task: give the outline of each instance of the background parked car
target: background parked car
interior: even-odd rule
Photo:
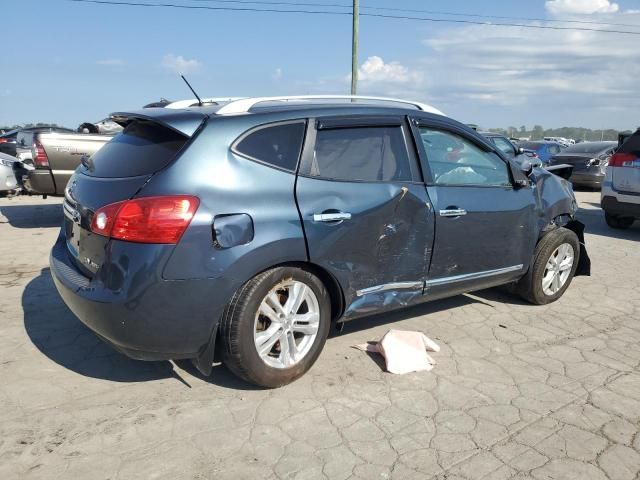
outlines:
[[[6,132],[0,136],[0,153],[6,154],[15,157],[16,153],[16,138],[18,133],[20,129],[16,129]]]
[[[26,172],[22,178],[24,189],[30,193],[46,195],[64,195],[64,191],[69,179],[84,157],[90,157],[113,137],[109,135],[101,135],[83,134],[72,132],[67,133],[53,132],[36,132],[31,137],[32,145],[30,154],[31,160],[23,162],[34,167]]]
[[[574,185],[585,186],[595,188],[600,188],[605,175],[606,168],[610,157],[618,147],[618,143],[613,141],[604,141],[602,142],[584,142],[569,146],[550,160],[550,165],[567,164],[573,166],[573,170],[570,180]]]
[[[621,138],[624,142],[609,160],[602,186],[601,197],[601,206],[604,211],[607,224],[611,227],[621,229],[629,228],[635,220],[640,219],[640,128],[635,133],[625,139]]]
[[[18,187],[18,184],[14,172],[13,168],[14,162],[19,161],[14,157],[0,152],[0,192],[4,192],[14,190]]]
[[[483,136],[429,106],[408,102],[373,104],[294,97],[285,106],[272,104],[275,99],[246,99],[224,105],[180,110],[150,109],[113,115],[127,128],[76,170],[63,201],[65,222],[50,257],[51,273],[62,298],[79,319],[122,352],[139,359],[191,358],[202,373],[210,374],[217,337],[223,362],[231,371],[256,384],[274,388],[297,379],[316,361],[329,331],[330,324],[469,291],[515,282],[519,293],[530,302],[544,305],[561,297],[575,274],[589,274],[582,225],[574,219],[577,207],[570,183],[542,169],[508,160]]]
[[[49,133],[53,132],[62,133],[73,133],[74,131],[70,129],[61,127],[34,127],[32,128],[25,128],[21,129],[17,132],[16,145],[16,152],[15,156],[21,161],[32,162],[32,148],[34,145],[34,139],[38,134],[47,132]]]
[[[537,155],[541,162],[545,164],[549,163],[552,157],[560,153],[564,147],[560,144],[556,142],[542,141],[523,141],[519,143],[520,148],[521,147],[528,150],[535,151]]]
[[[95,134],[114,135],[122,131],[122,127],[110,118],[106,118],[94,123],[86,122],[81,124],[78,128],[78,133],[90,133]]]

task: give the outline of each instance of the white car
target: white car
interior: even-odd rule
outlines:
[[[13,190],[18,187],[18,183],[15,176],[13,169],[13,163],[18,160],[17,158],[4,153],[0,153],[0,192],[4,192]]]
[[[602,184],[601,197],[601,204],[607,224],[612,228],[623,229],[629,228],[635,220],[640,219],[640,128],[623,142],[614,155],[610,157],[604,180]]]

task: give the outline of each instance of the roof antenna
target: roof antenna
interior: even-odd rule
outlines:
[[[180,73],[180,75],[183,80],[195,96],[198,101],[198,105],[203,107],[203,103],[201,99],[190,84],[182,73]]]

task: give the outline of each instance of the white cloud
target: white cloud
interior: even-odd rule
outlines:
[[[272,79],[276,81],[278,81],[282,79],[283,77],[283,72],[281,68],[276,68],[273,74],[272,75]]]
[[[491,126],[505,126],[509,121],[526,123],[539,122],[549,126],[564,123],[632,128],[637,122],[632,113],[640,108],[640,98],[637,93],[637,80],[640,76],[640,50],[624,36],[586,31],[541,31],[518,27],[469,26],[449,29],[423,42],[430,49],[414,70],[423,76],[422,91],[434,105],[461,119],[475,123],[486,121]],[[626,113],[611,114],[613,105],[626,106]],[[624,18],[627,23],[640,23],[640,15]]]
[[[192,73],[198,70],[202,67],[202,63],[196,59],[187,59],[180,55],[177,56],[171,53],[166,55],[162,58],[161,65],[165,68],[174,72],[183,74]]]
[[[372,56],[367,58],[358,70],[358,77],[360,82],[367,84],[385,83],[390,84],[403,84],[418,80],[418,76],[408,68],[395,61],[387,63],[379,56]],[[350,81],[350,74],[348,78]]]
[[[120,66],[125,65],[126,62],[122,59],[118,58],[113,58],[109,59],[105,59],[96,61],[97,66],[98,65],[107,66]]]
[[[553,14],[583,14],[606,13],[616,13],[619,9],[619,5],[608,0],[547,0],[545,4],[546,9]]]

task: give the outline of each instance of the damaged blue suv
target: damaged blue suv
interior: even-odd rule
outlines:
[[[65,221],[50,257],[51,272],[58,292],[76,316],[113,347],[136,360],[191,359],[201,372],[210,374],[215,354],[232,371],[247,381],[269,388],[284,385],[303,375],[318,358],[333,323],[507,283],[532,304],[544,304],[557,300],[569,286],[574,275],[589,274],[590,264],[584,245],[583,227],[574,217],[577,205],[569,182],[528,162],[516,163],[476,132],[427,105],[408,101],[360,97],[255,97],[182,110],[154,108],[111,115],[125,129],[78,168],[68,185],[63,206]]]

